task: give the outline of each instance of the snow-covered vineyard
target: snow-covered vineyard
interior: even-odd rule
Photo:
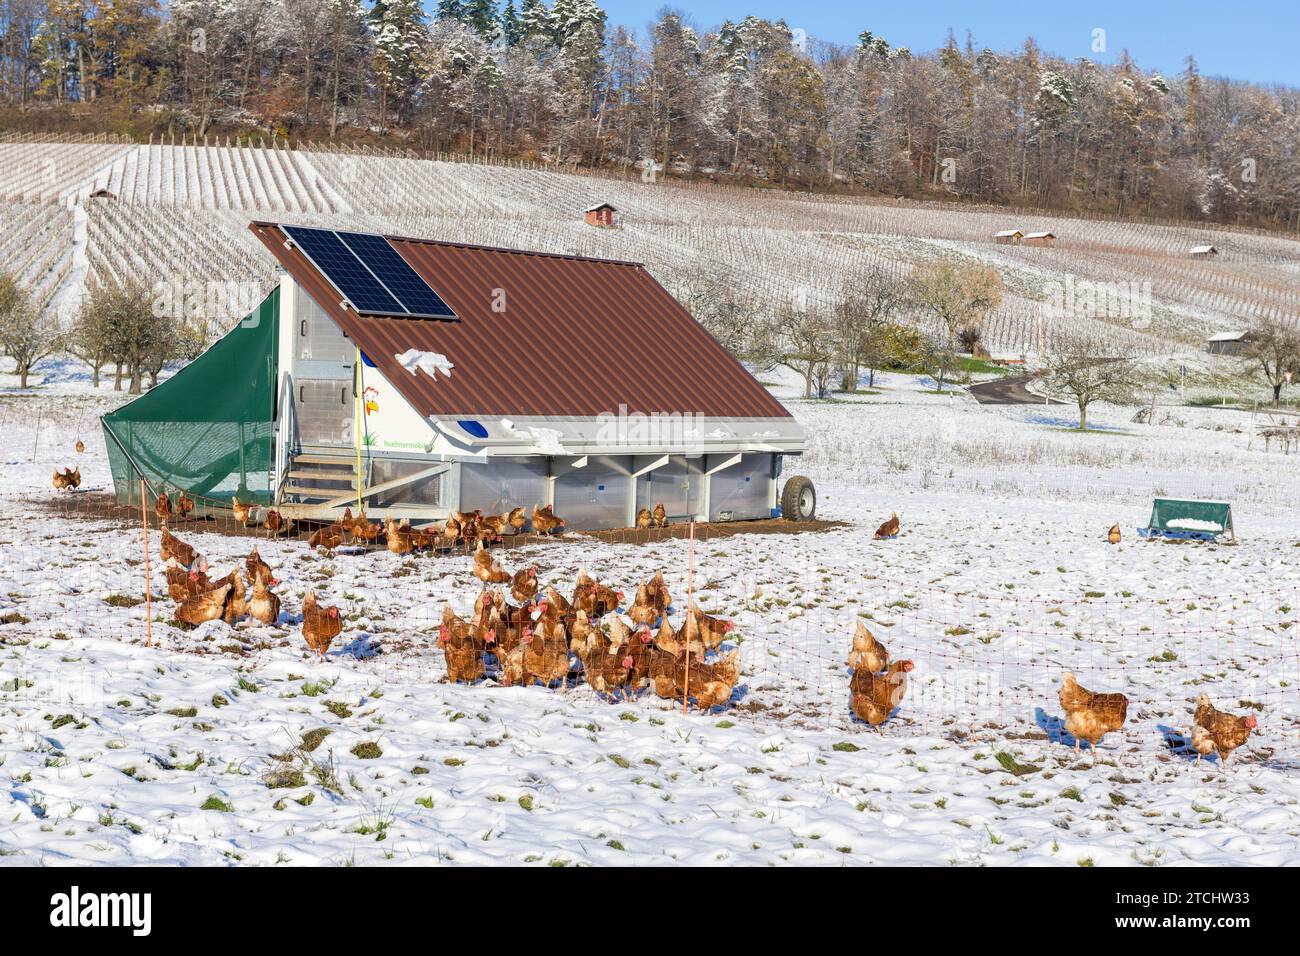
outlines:
[[[1300,610],[1295,478],[1250,439],[1247,413],[1187,408],[1179,424],[1133,425],[1120,408],[1097,412],[1097,434],[1067,433],[1060,408],[978,406],[966,394],[933,395],[930,382],[886,375],[874,394],[832,403],[802,402],[782,383],[772,386],[811,435],[801,470],[818,482],[821,517],[844,523],[816,533],[704,535],[694,545],[694,585],[702,608],[736,623],[726,646],[740,651],[741,677],[729,701],[706,713],[648,693],[610,701],[579,680],[557,688],[449,684],[437,633],[445,603],[467,617],[481,586],[465,553],[399,556],[382,550],[311,551],[305,543],[174,526],[223,575],[256,545],[279,579],[285,615],[273,626],[175,628],[151,531],[153,647],[147,647],[141,516],[95,514],[89,503],[111,483],[95,417],[109,406],[84,387],[82,371],[51,362],[39,396],[9,396],[0,405],[6,459],[0,551],[0,769],[8,783],[0,807],[4,861],[288,864],[531,863],[1097,864],[1294,863],[1300,824],[1300,660],[1293,634]],[[627,591],[662,568],[676,599],[672,623],[681,623],[690,544],[679,537],[637,542],[574,534],[497,551],[506,568],[530,566],[566,595],[581,570]],[[846,657],[858,621],[914,668],[898,712],[878,732],[851,715]],[[1238,545],[1139,541],[1154,495],[1232,499]],[[1056,696],[1067,669],[1091,690],[1124,692],[1131,702],[1123,729],[1076,757]],[[1258,728],[1224,767],[1214,758],[1198,766],[1184,741],[1200,693],[1228,712],[1257,714]],[[308,590],[341,609],[345,629],[322,661],[305,644],[297,618]],[[51,469],[80,463],[82,489],[61,497],[49,488]],[[872,541],[873,528],[895,510],[903,523],[898,539]],[[1124,530],[1120,545],[1105,541],[1111,523]]]
[[[1117,346],[1142,355],[1200,346],[1205,336],[1264,317],[1290,320],[1300,308],[1300,254],[1288,239],[1223,229],[1086,220],[1008,210],[968,210],[876,200],[840,199],[586,176],[522,168],[224,142],[204,145],[0,141],[0,210],[8,227],[0,241],[0,268],[16,273],[46,308],[71,308],[87,280],[141,276],[168,283],[247,283],[254,301],[273,283],[273,264],[246,229],[249,220],[260,216],[303,224],[640,261],[673,292],[688,302],[713,273],[762,302],[832,302],[844,277],[870,265],[897,272],[942,256],[993,262],[1002,273],[1008,292],[985,324],[984,341],[995,353],[1039,351],[1054,328],[1042,322],[1043,305],[1065,281],[1123,286],[1150,303],[1149,314],[1101,319],[1073,309],[1066,333],[1100,331]],[[1007,229],[1052,231],[1058,238],[1051,246],[997,244],[992,236]],[[619,229],[593,229],[583,222],[582,211],[596,202],[610,202],[619,209]],[[1213,244],[1215,258],[1193,258],[1192,247]]]

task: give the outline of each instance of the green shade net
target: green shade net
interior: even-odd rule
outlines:
[[[273,453],[279,288],[275,288],[259,307],[194,361],[134,401],[101,418],[118,503],[139,504],[141,477],[149,484],[148,495],[183,490],[196,499],[197,511],[214,506],[228,507],[231,496],[238,495],[241,501],[268,503]]]
[[[1156,498],[1153,503],[1153,508],[1149,526],[1150,530],[1165,533],[1222,534],[1233,535],[1231,508],[1228,503],[1220,502],[1176,499]]]

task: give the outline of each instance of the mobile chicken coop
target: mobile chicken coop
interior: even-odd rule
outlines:
[[[549,502],[572,530],[631,527],[639,510],[662,502],[672,520],[744,520],[776,516],[811,518],[816,494],[804,477],[780,484],[784,457],[804,451],[805,434],[786,409],[637,263],[254,222],[250,228],[282,266],[279,285],[252,315],[174,377],[103,420],[119,499],[130,500],[143,476],[150,494],[172,487],[217,500],[237,494],[303,519],[333,520],[347,507],[428,522],[458,510],[491,513]]]

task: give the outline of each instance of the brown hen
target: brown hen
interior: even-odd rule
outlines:
[[[1217,753],[1222,764],[1226,767],[1227,760],[1232,751],[1245,744],[1258,722],[1254,714],[1241,717],[1219,711],[1213,706],[1208,695],[1202,694],[1198,699],[1195,711],[1192,744],[1197,753],[1198,765],[1203,756],[1211,752]]]
[[[1125,695],[1118,693],[1093,693],[1080,686],[1071,672],[1065,672],[1059,695],[1059,702],[1066,715],[1064,729],[1075,737],[1075,752],[1080,752],[1080,740],[1086,740],[1094,750],[1102,737],[1107,733],[1119,730],[1126,720],[1128,699]]]
[[[855,670],[850,683],[850,703],[852,711],[858,718],[879,729],[889,716],[901,703],[906,691],[908,674],[915,668],[910,659],[893,662],[882,674],[865,669]]]

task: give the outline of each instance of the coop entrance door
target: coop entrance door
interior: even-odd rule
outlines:
[[[300,440],[303,444],[353,447],[355,415],[354,379],[356,350],[353,344],[306,293],[301,290],[295,300],[296,340],[294,363],[295,395]]]
[[[298,379],[297,384],[297,411],[300,440],[305,445],[344,446],[350,448],[354,446],[355,402],[353,384],[350,379]]]

